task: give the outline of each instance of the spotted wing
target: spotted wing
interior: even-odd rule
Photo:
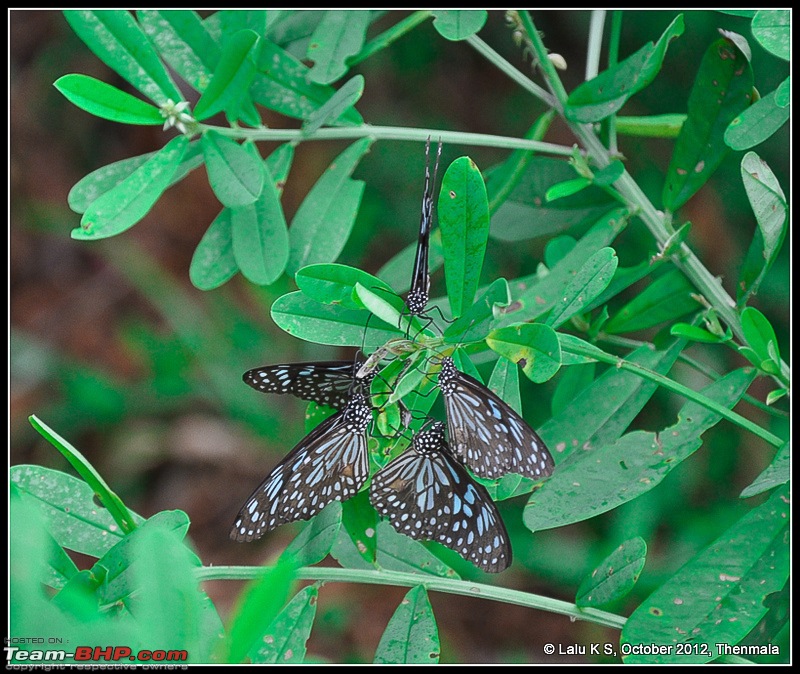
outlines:
[[[243,381],[253,388],[264,393],[289,394],[304,400],[312,401],[338,409],[343,409],[349,400],[355,374],[361,365],[360,361],[330,361],[271,365],[250,369],[243,376]]]
[[[440,423],[430,431],[424,431],[415,435],[412,448],[392,461],[373,477],[370,492],[370,500],[380,515],[388,519],[396,530],[415,539],[436,541],[451,549],[486,572],[497,573],[507,568],[511,561],[511,550],[508,535],[499,513],[484,487],[474,481],[454,458],[450,456]]]
[[[241,542],[251,541],[261,537],[266,532],[288,522],[310,519],[332,501],[344,501],[356,495],[369,476],[369,465],[366,430],[372,412],[360,394],[349,401],[345,409],[323,422],[300,442],[271,472],[245,503],[237,517],[230,534],[231,539]]]
[[[514,473],[533,479],[539,479],[549,476],[554,468],[553,458],[543,441],[527,422],[499,397],[474,378],[457,370],[451,358],[444,358],[439,376],[439,385],[443,395],[447,417],[450,442],[453,452],[462,459],[476,475],[488,479],[496,479],[508,473]]]

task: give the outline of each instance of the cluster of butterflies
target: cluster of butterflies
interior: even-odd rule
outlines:
[[[552,474],[554,460],[543,442],[518,413],[479,381],[458,370],[451,356],[442,356],[437,385],[443,396],[447,425],[429,418],[412,437],[411,447],[374,474],[370,487],[370,501],[381,517],[387,518],[395,529],[414,539],[438,541],[488,573],[500,572],[509,566],[512,557],[508,534],[496,507],[485,488],[471,477],[465,466],[477,477],[493,480],[511,473],[538,480]],[[260,392],[288,394],[339,410],[309,433],[281,460],[241,508],[230,533],[232,539],[243,542],[258,539],[266,532],[288,522],[310,519],[333,501],[345,501],[357,494],[369,478],[368,428],[373,418],[369,392],[375,369],[359,360],[284,364],[256,368],[244,373],[244,381]],[[420,230],[411,288],[406,300],[407,314],[424,317],[429,298],[428,245],[433,213],[428,144]]]

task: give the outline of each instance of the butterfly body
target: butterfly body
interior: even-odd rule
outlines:
[[[450,357],[444,357],[442,363],[438,383],[444,399],[451,446],[455,454],[461,458],[477,476],[488,479],[496,479],[508,473],[514,473],[533,479],[540,479],[549,476],[555,465],[552,456],[542,440],[519,415],[499,397],[475,379],[459,371]]]
[[[341,411],[326,420],[300,441],[272,471],[245,503],[238,515],[230,534],[231,539],[242,542],[256,540],[266,532],[288,522],[310,519],[334,500],[344,501],[356,495],[369,476],[369,460],[366,430],[372,418],[371,410],[364,395],[355,392]]]
[[[448,547],[487,572],[501,572],[511,563],[511,551],[507,532],[496,508],[484,487],[474,481],[451,454],[445,439],[443,423],[436,421],[429,430],[415,433],[411,448],[388,464],[374,476],[370,490],[370,500],[380,515],[387,518],[396,530],[415,539],[436,541]]]

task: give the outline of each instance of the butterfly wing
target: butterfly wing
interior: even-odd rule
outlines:
[[[243,381],[256,390],[266,393],[289,394],[304,400],[311,401],[338,409],[343,409],[349,400],[355,373],[362,364],[357,361],[329,361],[325,362],[296,363],[272,365],[251,369],[243,375]]]
[[[457,370],[451,358],[444,358],[439,376],[439,385],[443,395],[452,450],[481,478],[496,479],[508,473],[514,473],[533,479],[539,479],[549,476],[554,468],[553,458],[543,441],[523,418],[494,393],[472,377]]]
[[[413,316],[422,315],[429,301],[430,278],[428,261],[429,243],[433,217],[433,199],[429,166],[430,138],[426,145],[425,185],[422,202],[420,228],[410,290],[406,300],[406,304],[409,312]],[[434,171],[434,181],[442,146],[439,142],[436,164]]]
[[[475,482],[449,453],[441,423],[436,423],[431,430],[418,433],[414,436],[412,448],[392,461],[374,476],[370,490],[370,500],[380,515],[387,518],[396,530],[415,539],[436,541],[451,549],[486,572],[495,573],[504,570],[511,563],[511,552],[508,535],[497,509],[483,486]]]
[[[369,465],[366,430],[372,412],[362,396],[357,393],[343,410],[327,419],[302,440],[271,472],[245,503],[237,517],[230,534],[231,539],[241,542],[251,541],[261,537],[266,532],[288,522],[310,519],[334,500],[344,501],[356,495],[369,476]]]

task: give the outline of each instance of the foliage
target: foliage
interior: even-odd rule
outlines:
[[[475,581],[476,572],[444,548],[411,540],[377,519],[365,494],[327,508],[304,527],[271,568],[204,566],[187,541],[188,516],[168,510],[145,519],[131,511],[78,449],[34,416],[30,422],[74,467],[81,479],[30,464],[11,468],[11,638],[54,633],[73,644],[113,643],[188,655],[191,662],[304,662],[325,580],[410,586],[376,646],[374,662],[439,662],[440,636],[430,591],[466,594],[561,613],[622,631],[609,660],[632,662],[702,662],[741,659],[715,644],[780,644],[787,620],[789,442],[775,403],[789,392],[790,371],[779,349],[780,332],[752,303],[784,251],[789,206],[779,179],[753,148],[781,130],[789,115],[789,80],[759,97],[754,65],[773,56],[788,62],[789,13],[764,9],[746,17],[752,36],[723,30],[696,55],[681,47],[686,26],[680,13],[629,56],[620,55],[622,12],[610,14],[605,71],[599,69],[605,12],[595,12],[590,26],[586,80],[568,92],[531,14],[508,11],[506,37],[533,66],[543,88],[479,38],[488,16],[482,11],[418,11],[398,20],[398,12],[222,10],[204,17],[193,11],[70,10],[64,16],[77,34],[137,95],[86,75],[66,74],[54,84],[71,103],[103,119],[178,131],[158,150],[98,168],[74,186],[68,204],[82,219],[71,235],[80,242],[109,238],[108,255],[171,321],[177,340],[152,362],[160,387],[139,396],[157,406],[184,395],[187,352],[197,359],[211,397],[267,434],[275,430],[278,417],[230,386],[257,352],[230,354],[225,330],[209,328],[192,297],[160,291],[169,284],[158,268],[126,247],[126,232],[147,216],[166,191],[202,165],[221,208],[196,246],[187,274],[197,292],[221,292],[240,275],[255,297],[271,298],[270,317],[286,333],[309,343],[374,351],[410,340],[373,382],[373,395],[384,404],[371,449],[376,467],[404,449],[408,441],[394,433],[400,400],[414,413],[413,428],[435,404],[436,355],[456,354],[465,372],[495,361],[488,385],[518,411],[523,403],[519,370],[539,388],[542,437],[556,456],[556,472],[541,485],[512,474],[485,484],[495,501],[524,497],[524,507],[504,509],[521,569],[537,569],[530,547],[543,530],[565,527],[613,511],[634,523],[605,532],[604,553],[579,562],[575,604]],[[375,83],[353,70],[428,22],[458,49],[474,49],[531,96],[525,138],[372,125],[357,105]],[[414,244],[394,255],[375,275],[339,261],[350,242],[370,181],[354,177],[372,146],[395,139],[424,142],[429,136],[444,143],[514,150],[495,166],[478,166],[470,156],[457,157],[444,172],[430,254],[431,273],[444,267],[444,296],[430,300],[444,314],[429,324],[403,314]],[[694,453],[712,452],[707,439],[719,423],[776,450],[774,461],[740,496],[745,499],[770,491],[753,504],[726,503],[727,516],[688,554],[676,554],[640,597],[636,593],[658,533],[630,508],[666,496]],[[686,213],[726,167],[739,163],[737,191],[751,204],[753,236],[732,298],[694,251]],[[324,170],[288,222],[281,199],[299,144],[331,139],[353,140]],[[619,113],[680,65],[679,59],[695,72],[683,115],[624,116]],[[624,151],[632,137],[671,140],[671,158],[656,187],[629,173]],[[254,579],[224,625],[200,581]],[[542,244],[537,268],[505,277],[497,258],[535,239]],[[543,141],[556,115],[574,136],[574,148]],[[225,304],[221,322],[242,324],[238,345],[259,331]],[[779,420],[772,428],[733,408],[746,400]],[[720,375],[701,363],[730,354],[739,358]],[[756,381],[770,386],[765,405],[747,394]],[[96,558],[90,569],[79,570],[66,550]],[[636,651],[636,643],[668,646],[669,654]],[[107,396],[109,422],[127,404]],[[283,143],[262,158],[257,140]],[[286,128],[266,127],[263,112],[286,122]],[[635,427],[646,406],[653,431]],[[340,568],[315,566],[330,553]],[[150,334],[131,337],[140,344],[156,341]],[[190,108],[188,88],[200,96]],[[627,622],[619,613],[630,599]],[[719,26],[734,19],[720,12]],[[296,580],[318,581],[297,589]]]

